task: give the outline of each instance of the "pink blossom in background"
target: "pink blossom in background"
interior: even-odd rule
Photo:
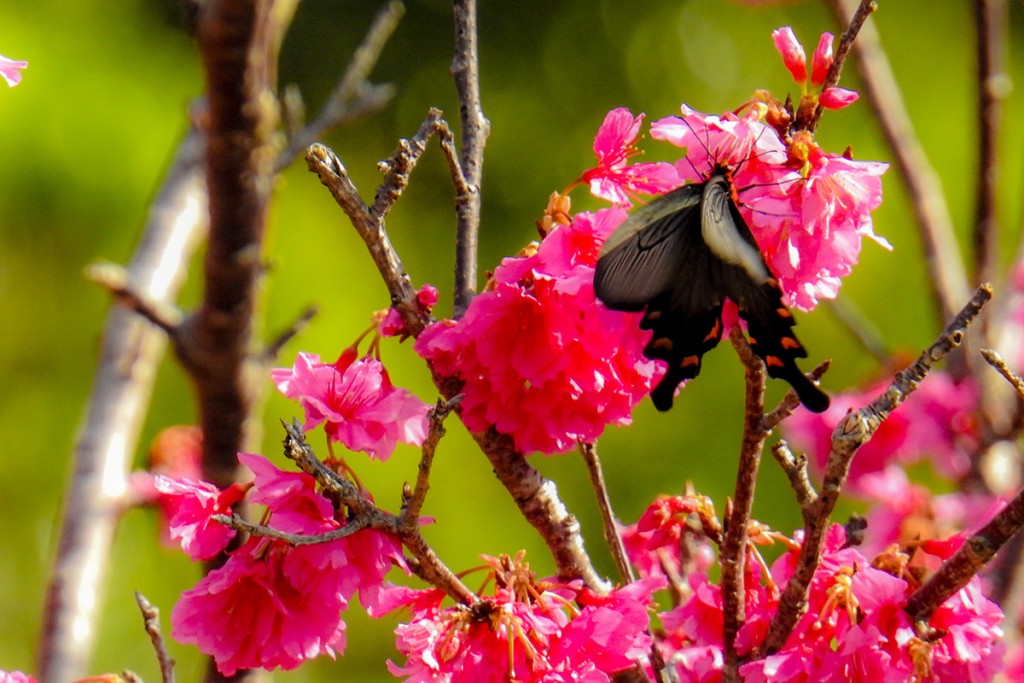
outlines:
[[[22,78],[21,70],[27,68],[29,62],[25,61],[13,60],[0,55],[0,75],[6,82],[9,87],[13,87],[20,83]]]
[[[806,163],[794,162],[789,151],[772,128],[758,120],[759,111],[755,106],[743,118],[730,113],[720,116],[701,114],[684,105],[681,117],[667,117],[651,124],[651,136],[686,149],[686,157],[675,164],[680,177],[692,182],[703,182],[722,165],[733,169],[733,183],[738,195],[738,206],[790,305],[808,311],[824,298],[836,298],[842,278],[849,274],[858,260],[862,237],[872,238],[887,248],[888,244],[874,235],[870,214],[881,202],[880,176],[888,165],[874,162],[856,162],[822,152],[811,140],[804,139],[802,148]]]
[[[244,498],[248,486],[235,484],[222,491],[212,484],[184,479],[175,479],[161,475],[155,475],[153,486],[161,494],[160,503],[167,519],[170,539],[180,542],[181,549],[193,560],[209,560],[224,549],[236,534],[235,530],[211,519],[212,515],[231,515],[233,505]]]
[[[492,426],[513,438],[519,451],[553,453],[575,448],[578,440],[595,440],[608,424],[623,425],[630,423],[632,409],[645,397],[660,375],[659,364],[642,357],[642,350],[650,333],[639,329],[639,314],[626,314],[607,310],[596,301],[593,290],[593,270],[601,244],[626,216],[625,211],[616,208],[574,215],[571,225],[557,225],[533,252],[503,260],[485,291],[477,295],[460,321],[443,320],[425,329],[413,347],[440,375],[455,376],[463,381],[462,420],[470,431],[481,432]]]
[[[853,460],[848,480],[848,492],[859,493],[860,479],[867,474],[881,471],[890,463],[907,465],[926,458],[940,474],[953,480],[962,476],[970,469],[970,453],[975,452],[980,435],[980,426],[975,415],[979,393],[970,380],[955,381],[945,372],[931,372],[919,386],[881,425],[870,440],[859,449]],[[832,431],[850,409],[858,409],[869,403],[888,388],[890,382],[886,379],[863,392],[834,395],[829,410],[817,415],[800,408],[783,423],[783,431],[796,449],[804,451],[819,468],[823,467],[828,455]]]
[[[412,610],[411,618],[396,629],[397,648],[407,658],[403,666],[388,662],[392,673],[412,681],[446,681],[454,683],[500,683],[506,681],[562,681],[611,682],[613,673],[631,668],[639,658],[647,657],[651,642],[646,632],[651,593],[665,584],[662,579],[649,579],[630,584],[601,598],[581,588],[579,581],[568,584],[549,580],[524,585],[518,573],[509,586],[496,589],[494,596],[485,597],[481,607],[472,611],[464,606],[441,607],[442,592],[435,590],[390,589],[385,599],[389,607],[405,607]]]
[[[13,671],[9,672],[5,671],[0,671],[0,683],[37,683],[36,679],[29,675],[19,671]]]
[[[382,363],[371,357],[356,358],[355,351],[347,350],[334,365],[322,363],[316,354],[300,353],[291,369],[278,368],[272,371],[272,377],[281,393],[300,402],[306,414],[304,429],[308,431],[323,423],[329,437],[352,450],[362,451],[375,458],[385,460],[391,455],[397,442],[420,446],[426,435],[428,406],[410,392],[393,386]]]
[[[628,207],[632,204],[631,198],[641,193],[651,195],[667,192],[680,184],[680,180],[671,164],[661,162],[628,164],[629,159],[642,153],[635,146],[643,119],[643,114],[634,117],[628,109],[620,108],[609,111],[595,138],[594,151],[598,159],[598,166],[584,173],[581,180],[589,185],[592,194],[619,206]]]

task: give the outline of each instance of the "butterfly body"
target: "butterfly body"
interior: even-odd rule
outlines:
[[[765,361],[769,376],[788,381],[807,408],[820,413],[828,407],[828,397],[801,373],[794,360],[808,355],[792,332],[795,321],[783,302],[781,290],[731,196],[730,178],[726,170],[718,168],[706,182],[681,186],[632,213],[604,244],[595,272],[595,294],[610,309],[625,311],[645,311],[640,327],[654,331],[644,351],[646,357],[668,362],[667,373],[651,393],[656,408],[669,410],[678,384],[699,374],[703,355],[718,344],[723,334],[722,311],[725,299],[733,300],[746,324],[752,350]]]

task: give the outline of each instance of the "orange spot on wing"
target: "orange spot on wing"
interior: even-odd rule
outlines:
[[[700,361],[700,357],[695,355],[691,355],[683,358],[680,363],[680,367],[684,368],[695,365],[699,365]]]
[[[721,335],[721,325],[720,321],[716,320],[715,324],[709,333],[704,339],[705,342],[719,339]]]
[[[651,348],[661,350],[671,350],[673,346],[672,341],[667,338],[664,337],[653,340],[651,343]]]
[[[776,314],[783,318],[792,318],[792,314],[788,309],[784,307],[779,307],[781,308],[776,309]]]
[[[792,337],[782,337],[780,340],[781,346],[785,349],[800,349],[801,347],[800,343],[796,339]]]
[[[782,367],[784,364],[782,360],[776,356],[768,355],[764,359],[766,365],[773,367]]]

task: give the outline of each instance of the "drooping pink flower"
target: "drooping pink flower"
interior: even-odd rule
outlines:
[[[12,60],[0,54],[0,75],[6,82],[9,87],[13,87],[20,83],[22,78],[21,70],[25,69],[28,65],[27,61]]]
[[[718,167],[732,168],[733,185],[737,191],[740,210],[785,295],[788,304],[804,310],[812,309],[821,298],[835,298],[842,278],[849,274],[858,259],[863,236],[874,239],[887,248],[888,243],[874,235],[870,213],[881,203],[880,175],[887,169],[887,164],[853,161],[822,152],[807,134],[798,138],[806,162],[794,161],[793,150],[785,147],[775,130],[758,120],[758,108],[753,108],[743,118],[730,113],[720,116],[701,114],[683,105],[683,117],[668,117],[651,124],[651,136],[686,149],[686,157],[675,164],[681,178],[694,182],[705,182]]]
[[[679,179],[671,164],[661,162],[627,164],[631,158],[641,153],[635,146],[644,115],[633,116],[629,109],[619,108],[609,111],[594,140],[594,151],[598,159],[598,166],[585,172],[580,179],[589,185],[592,194],[620,206],[629,207],[632,203],[631,198],[641,193],[650,195],[664,193],[679,185]]]
[[[442,607],[440,591],[403,591],[389,596],[389,606],[405,605],[413,610],[412,619],[396,628],[396,646],[407,659],[402,667],[389,662],[391,673],[416,681],[448,681],[455,683],[518,681],[581,681],[601,683],[611,682],[611,674],[631,667],[650,650],[650,639],[646,632],[649,620],[647,610],[653,591],[665,584],[662,579],[649,579],[631,584],[600,598],[581,589],[579,582],[567,584],[549,580],[533,582],[516,569],[516,578],[472,609],[462,606]],[[580,607],[571,607],[575,598]]]
[[[857,492],[861,476],[882,470],[890,463],[909,464],[927,457],[940,474],[955,480],[970,469],[970,454],[975,451],[980,435],[976,416],[978,392],[969,380],[954,381],[948,374],[933,371],[919,386],[881,425],[869,441],[859,449],[852,463],[848,480],[849,492]],[[797,448],[806,452],[813,463],[823,467],[828,455],[832,431],[848,410],[861,408],[887,389],[889,382],[884,380],[861,393],[834,395],[830,409],[818,415],[799,409],[784,423],[783,430]]]
[[[513,438],[520,452],[561,453],[575,447],[578,440],[591,441],[601,434],[607,424],[628,425],[632,409],[644,398],[661,373],[656,363],[643,358],[642,351],[649,333],[639,329],[639,315],[610,311],[596,301],[593,290],[593,271],[601,244],[625,217],[625,211],[616,208],[575,215],[570,225],[557,225],[533,252],[504,260],[496,270],[487,290],[476,296],[464,316],[458,321],[443,320],[427,328],[419,337],[414,348],[420,356],[431,362],[435,372],[463,380],[462,420],[471,431],[481,432],[492,426]]]
[[[859,99],[859,94],[855,91],[838,87],[830,87],[823,90],[820,95],[819,100],[820,104],[825,108],[835,110],[841,109],[854,103]]]
[[[213,520],[212,515],[231,515],[233,505],[244,498],[248,486],[235,484],[222,491],[210,483],[183,479],[175,479],[157,474],[153,481],[154,488],[161,494],[159,501],[167,519],[170,538],[179,542],[183,551],[194,560],[208,560],[222,551],[236,534],[235,530]]]
[[[309,430],[324,422],[329,437],[352,450],[362,451],[377,459],[386,460],[393,452],[397,442],[420,446],[426,435],[428,406],[408,391],[393,386],[382,363],[371,357],[356,358],[355,351],[347,350],[335,364],[324,364],[316,354],[300,353],[291,369],[278,368],[272,371],[272,378],[285,396],[299,401],[306,414],[305,430]]]

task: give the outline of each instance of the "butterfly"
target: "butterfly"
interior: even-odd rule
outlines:
[[[753,351],[765,362],[769,376],[787,381],[807,408],[818,413],[828,409],[829,398],[797,368],[795,360],[808,355],[793,333],[795,321],[782,299],[782,289],[770,270],[732,196],[731,176],[727,168],[717,167],[705,182],[685,185],[656,198],[630,215],[605,242],[595,268],[595,294],[609,309],[632,312],[645,311],[640,327],[654,332],[644,351],[646,358],[668,362],[667,372],[650,394],[657,410],[669,410],[678,384],[699,374],[703,355],[718,344],[723,334],[722,311],[726,297],[734,302],[747,326],[748,338]]]

